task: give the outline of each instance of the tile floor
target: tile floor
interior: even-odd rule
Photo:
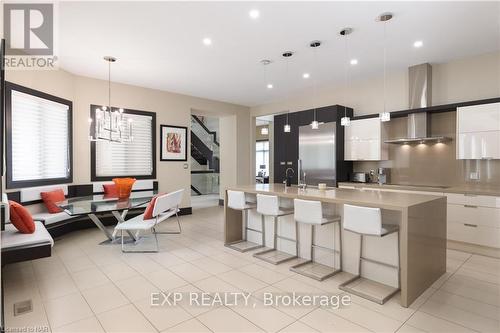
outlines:
[[[99,230],[91,229],[73,232],[56,241],[52,257],[8,266],[4,268],[5,320],[7,329],[30,327],[49,327],[52,332],[299,332],[463,332],[500,332],[500,260],[456,251],[448,251],[448,272],[408,308],[399,307],[397,296],[382,306],[352,295],[352,304],[336,309],[316,307],[263,306],[263,296],[265,292],[281,293],[294,291],[315,294],[341,294],[337,287],[347,276],[342,273],[322,282],[318,282],[291,272],[287,269],[293,262],[276,266],[257,260],[248,253],[238,253],[223,246],[223,211],[219,206],[195,210],[193,215],[182,217],[183,235],[160,235],[161,252],[156,254],[122,254],[119,245],[98,245],[105,238]],[[151,292],[251,292],[251,307],[239,305],[219,306],[196,306],[184,300],[176,306],[151,307]],[[13,304],[28,299],[33,300],[33,311],[13,317]]]

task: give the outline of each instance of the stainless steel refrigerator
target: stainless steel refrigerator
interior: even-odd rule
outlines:
[[[318,129],[312,129],[310,125],[302,126],[299,127],[299,178],[302,183],[304,182],[303,172],[305,172],[306,184],[316,186],[320,183],[325,183],[329,186],[336,186],[336,122],[321,123]]]

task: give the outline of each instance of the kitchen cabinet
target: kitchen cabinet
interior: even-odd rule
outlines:
[[[488,104],[477,105],[457,108],[457,159],[500,159],[500,103],[492,103]]]
[[[500,248],[500,197],[492,196],[463,194],[445,193],[447,197],[447,215],[448,239],[451,240],[489,247]]]
[[[295,172],[292,178],[292,183],[296,185],[298,181],[299,135],[299,126],[309,126],[314,118],[315,110],[305,110],[288,114],[288,119],[291,129],[289,133],[284,133],[284,125],[286,124],[287,114],[274,115],[274,182],[281,183],[285,178],[285,172],[287,168],[291,167]],[[352,173],[352,162],[344,161],[344,127],[340,125],[340,119],[346,111],[347,116],[352,116],[353,109],[338,105],[316,108],[316,119],[320,122],[336,122],[336,163],[337,181],[347,181],[349,173]]]
[[[490,131],[500,131],[500,103],[489,103],[491,104],[486,104],[462,107],[457,107],[457,125],[459,133],[477,132]]]
[[[369,160],[373,161],[386,160],[388,159],[388,148],[384,141],[387,137],[387,128],[384,123],[380,122],[379,118],[370,118],[368,119],[352,120],[350,126],[345,127],[344,158],[349,161],[356,161]]]
[[[458,159],[500,159],[500,131],[487,131],[483,132],[477,132],[459,133],[458,136],[457,145]]]

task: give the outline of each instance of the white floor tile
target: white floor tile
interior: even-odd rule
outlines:
[[[131,301],[135,301],[146,298],[150,299],[153,292],[158,292],[161,290],[155,286],[143,276],[136,276],[128,279],[117,281],[115,284],[126,297]]]
[[[444,333],[457,332],[471,332],[471,329],[455,324],[449,321],[445,320],[439,318],[425,313],[418,310],[406,323],[409,325],[427,332],[440,332]]]
[[[129,303],[129,301],[114,284],[108,282],[107,284],[83,291],[81,292],[92,309],[95,314],[99,313],[113,309],[124,305]]]
[[[97,315],[98,319],[106,332],[114,332],[118,333],[129,332],[156,332],[155,328],[151,324],[133,305],[129,304]]]
[[[263,330],[259,328],[246,319],[227,308],[223,307],[216,309],[198,316],[197,319],[214,332],[263,332]]]
[[[79,292],[54,299],[45,301],[45,308],[51,327],[55,328],[72,323],[79,320],[94,316],[93,313],[85,300]]]
[[[157,330],[162,331],[172,327],[192,318],[192,316],[179,305],[174,305],[152,306],[150,298],[146,298],[135,302],[134,303],[139,310],[152,324]]]
[[[54,333],[91,333],[89,332],[95,333],[104,332],[103,328],[95,316],[93,316],[88,318],[77,321],[73,323],[56,328],[51,331]]]

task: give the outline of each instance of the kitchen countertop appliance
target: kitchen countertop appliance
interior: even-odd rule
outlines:
[[[371,182],[371,178],[369,173],[365,172],[354,172],[350,174],[349,175],[349,180],[352,182],[363,183],[367,183]]]

